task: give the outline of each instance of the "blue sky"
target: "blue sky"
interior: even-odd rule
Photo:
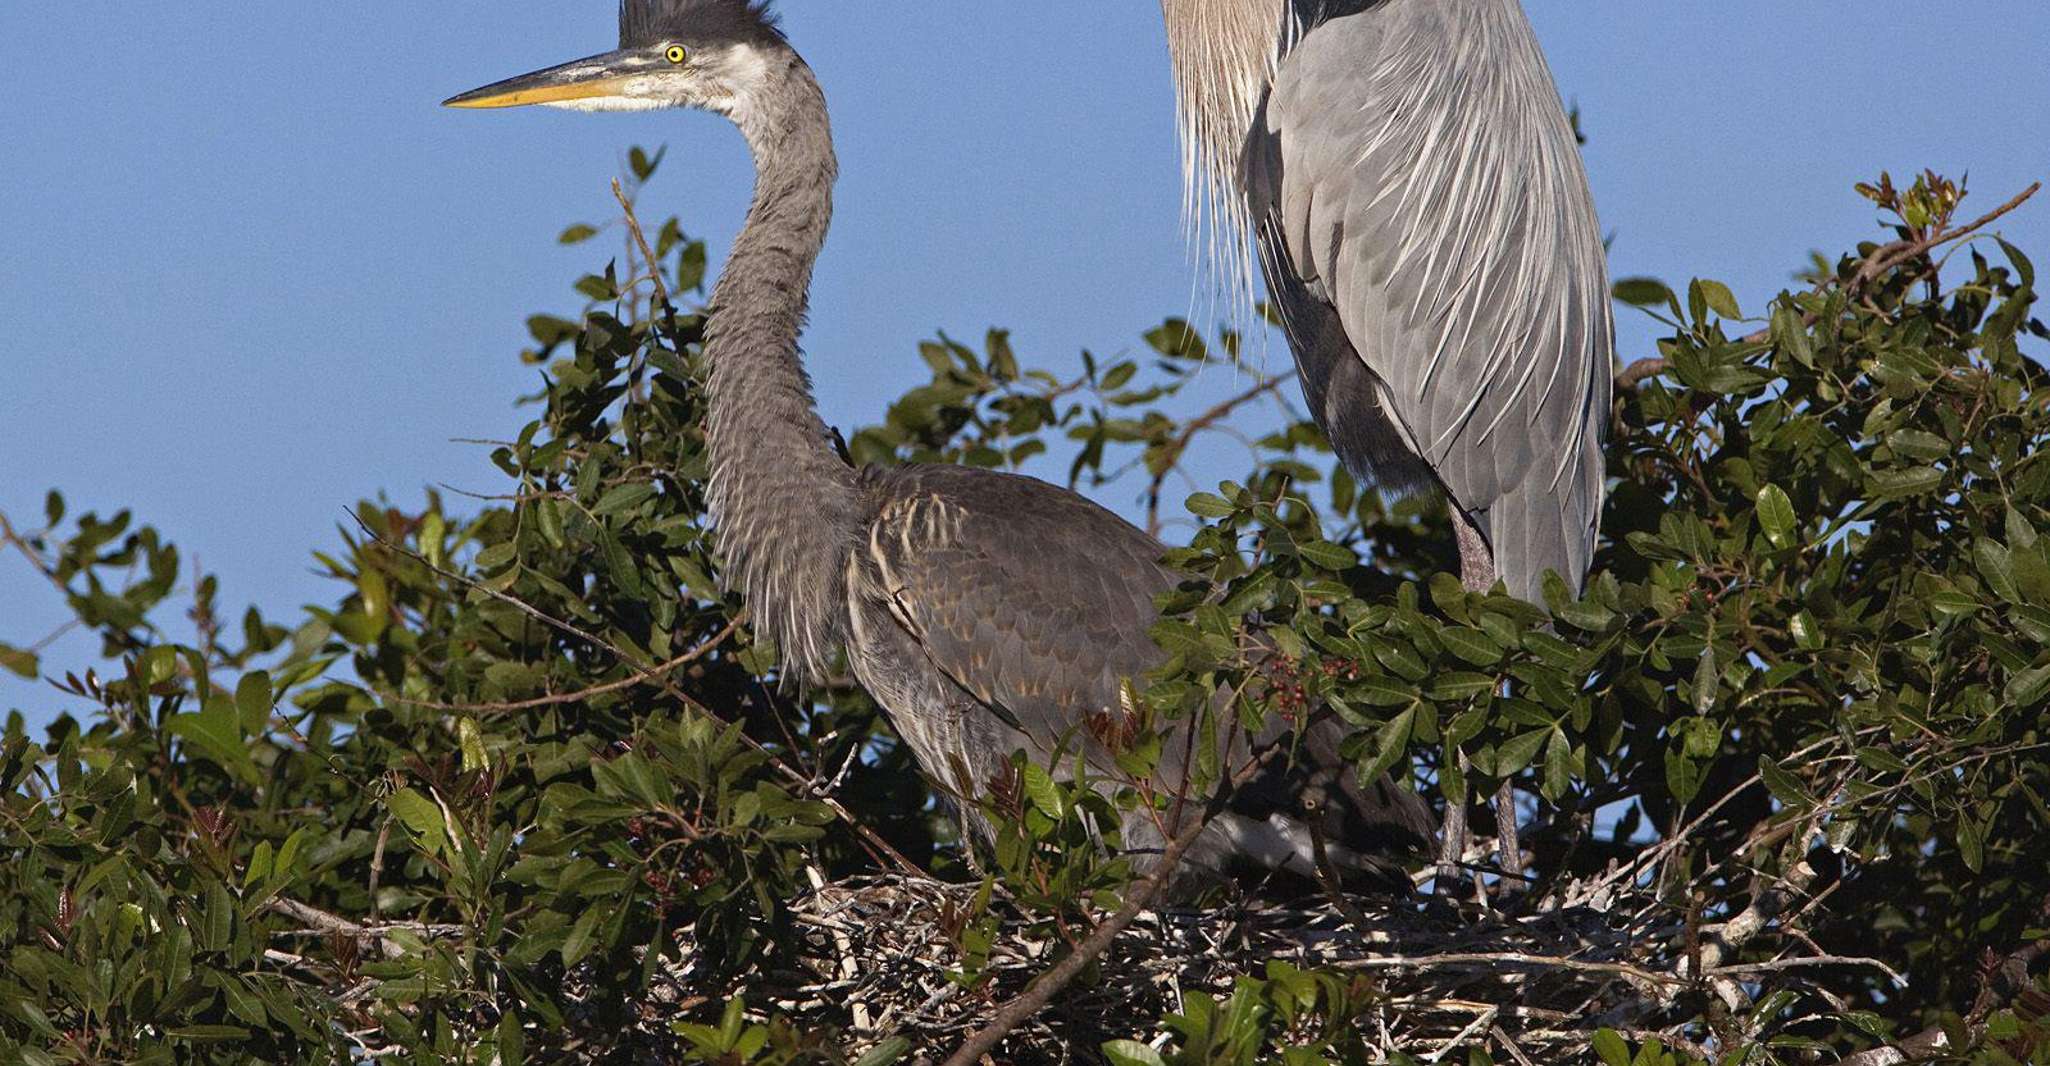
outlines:
[[[78,510],[132,507],[223,578],[222,603],[257,602],[278,617],[335,592],[310,573],[309,551],[332,544],[346,506],[381,489],[408,504],[435,482],[489,491],[497,482],[482,451],[449,438],[505,436],[525,420],[510,404],[533,380],[516,359],[527,313],[577,307],[566,286],[604,251],[552,243],[565,223],[611,218],[608,184],[629,144],[670,146],[647,211],[678,214],[720,254],[742,217],[751,172],[739,136],[709,115],[443,112],[436,103],[454,91],[612,46],[611,2],[369,3],[349,4],[14,4],[0,21],[0,511],[33,526],[45,488],[62,487]],[[828,421],[860,423],[925,373],[913,345],[939,328],[967,338],[1004,324],[1026,358],[1067,366],[1079,348],[1116,353],[1164,316],[1190,310],[1193,276],[1179,226],[1179,176],[1159,11],[1153,0],[1045,0],[1035,3],[789,1],[785,28],[818,71],[831,100],[843,169],[836,226],[817,278],[808,348]],[[1754,309],[1817,247],[1833,251],[1875,232],[1849,185],[1882,169],[1969,171],[1980,211],[2050,171],[2050,79],[2041,68],[2050,10],[2041,0],[1951,0],[1936,19],[1927,3],[1751,0],[1656,5],[1608,0],[1526,0],[1565,94],[1584,109],[1590,169],[1618,275],[1717,276]],[[0,559],[0,641],[26,645],[62,621],[63,607],[16,558]],[[2050,195],[2003,224],[2003,232],[2050,265]],[[48,712],[56,693],[3,676],[0,706]],[[1620,319],[1625,358],[1650,351],[1652,325],[1627,312]],[[72,639],[54,647],[51,666],[82,661],[93,649]]]

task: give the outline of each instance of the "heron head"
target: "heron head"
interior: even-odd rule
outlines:
[[[691,106],[732,116],[745,107],[770,70],[769,58],[789,48],[762,0],[621,0],[619,49],[500,81],[450,98],[443,106],[462,108],[495,108],[538,105],[588,111],[643,110]]]

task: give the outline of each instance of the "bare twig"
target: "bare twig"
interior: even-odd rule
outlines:
[[[290,898],[280,896],[268,901],[269,908],[307,926],[303,932],[312,935],[349,937],[353,939],[378,942],[387,957],[400,957],[405,949],[388,935],[396,930],[427,935],[454,935],[466,930],[467,926],[450,923],[384,922],[366,924],[353,921]]]
[[[1162,852],[1155,871],[1130,890],[1118,912],[1099,924],[1069,955],[1035,979],[1026,990],[1003,1007],[992,1021],[972,1035],[946,1060],[943,1066],[972,1066],[997,1047],[1007,1035],[1047,1005],[1115,941],[1118,935],[1157,898],[1175,872],[1181,859],[1223,807],[1232,792],[1283,750],[1276,746],[1254,757],[1212,798],[1205,810],[1170,841]]]
[[[1661,358],[1647,358],[1634,361],[1616,376],[1615,389],[1626,392],[1636,389],[1642,382],[1665,372],[1669,369],[1668,361]]]
[[[704,656],[728,640],[747,616],[743,611],[734,615],[721,630],[683,654],[646,670],[638,670],[628,678],[571,692],[517,701],[485,703],[452,703],[424,700],[373,689],[380,698],[434,710],[469,713],[502,713],[579,702],[595,696],[629,688],[655,679]]]
[[[673,313],[674,307],[662,276],[660,262],[646,239],[638,221],[632,202],[627,196],[621,181],[615,177],[612,182],[612,190],[624,213],[624,218],[630,234],[644,257],[659,305],[666,311]]]
[[[1159,515],[1162,487],[1169,472],[1178,468],[1180,459],[1196,436],[1212,428],[1246,404],[1273,392],[1286,382],[1294,379],[1296,375],[1289,373],[1259,380],[1254,386],[1220,402],[1196,417],[1184,423],[1181,430],[1167,447],[1174,461],[1152,475],[1146,490],[1147,506],[1147,530],[1150,535],[1158,535],[1162,524]]]
[[[1812,956],[1793,957],[1754,963],[1734,964],[1704,971],[1706,976],[1711,977],[1751,973],[1784,971],[1792,969],[1833,966],[1860,966],[1879,969],[1897,986],[1905,986],[1905,978],[1894,969],[1876,958],[1824,954]]]
[[[58,580],[54,568],[28,543],[27,539],[19,535],[11,524],[4,512],[0,512],[0,543],[14,547],[30,564],[33,568],[61,591],[65,590],[62,582]]]
[[[1470,952],[1411,956],[1407,955],[1392,955],[1341,961],[1338,968],[1356,970],[1401,969],[1424,970],[1482,965],[1493,966],[1514,966],[1539,969],[1555,969],[1610,974],[1653,985],[1676,986],[1691,983],[1682,977],[1653,971],[1627,963],[1594,961],[1516,952]]]

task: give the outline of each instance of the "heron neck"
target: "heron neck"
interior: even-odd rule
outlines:
[[[844,627],[843,562],[861,521],[854,473],[831,445],[798,351],[812,271],[830,221],[832,188],[837,170],[823,94],[802,60],[788,53],[775,58],[762,92],[732,110],[755,159],[757,178],[750,211],[713,291],[704,350],[709,365],[707,434],[710,465],[710,501],[730,582],[747,597],[758,633],[775,641],[787,666],[815,678],[824,675]]]

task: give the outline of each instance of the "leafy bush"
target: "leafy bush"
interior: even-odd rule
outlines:
[[[2030,353],[2034,273],[2023,253],[1953,220],[1962,191],[1928,174],[1909,188],[1862,186],[1899,224],[1748,318],[1723,285],[1623,281],[1618,293],[1671,325],[1657,360],[1630,369],[1618,397],[1604,547],[1584,598],[1551,588],[1547,609],[1461,590],[1437,508],[1360,491],[1307,421],[1268,427],[1245,478],[1188,498],[1202,526],[1171,556],[1193,579],[1155,635],[1175,655],[1143,695],[1161,713],[1197,713],[1253,669],[1236,652],[1250,626],[1286,655],[1281,683],[1251,686],[1244,717],[1329,706],[1358,728],[1351,749],[1365,775],[1392,769],[1456,804],[1511,782],[1522,800],[1530,883],[1488,875],[1470,897],[1391,909],[1479,929],[1587,916],[1631,935],[1611,956],[1451,955],[1376,968],[1254,964],[1155,1013],[1050,1024],[1082,1056],[1142,1064],[1361,1061],[1466,1048],[1470,1058],[1595,1055],[1605,1062],[1796,1060],[1813,1049],[2010,1063],[2050,1054],[2050,988],[2036,972],[2050,922],[2050,777],[2042,713],[2050,694],[2050,379]],[[706,253],[672,218],[624,261],[579,281],[585,315],[531,318],[538,416],[491,451],[505,495],[469,504],[367,502],[320,564],[338,583],[334,601],[284,626],[253,610],[226,622],[211,577],[180,589],[177,549],[128,515],[72,517],[52,492],[42,529],[0,529],[102,641],[103,662],[60,666],[0,645],[0,666],[58,682],[61,714],[38,743],[14,713],[0,742],[0,1055],[32,1063],[321,1062],[376,1054],[424,1063],[553,1061],[876,1062],[950,1046],[937,1032],[882,1033],[784,997],[807,930],[790,901],[850,876],[933,873],[969,886],[944,920],[964,1009],[983,1013],[1011,991],[991,961],[1010,937],[1072,946],[1126,892],[1129,873],[1088,847],[1088,806],[1111,802],[1021,766],[1019,792],[999,800],[995,878],[980,880],[877,706],[851,683],[793,692],[718,581],[721,562],[704,514],[702,315],[668,302],[703,290]],[[1020,466],[1139,501],[1152,521],[1192,442],[1294,383],[1265,377],[1209,412],[1176,409],[1199,369],[1239,365],[1238,341],[1170,321],[1145,335],[1153,357],[1057,373],[1025,364],[998,330],[978,349],[944,337],[919,347],[933,377],[845,439],[853,461]],[[1493,1009],[1478,1024],[1402,1032],[1404,973],[1452,974]],[[1547,972],[1600,973],[1602,1012],[1530,1008]],[[1112,987],[1131,953],[1122,946],[1082,980]],[[198,637],[174,644],[156,622],[183,606]]]

